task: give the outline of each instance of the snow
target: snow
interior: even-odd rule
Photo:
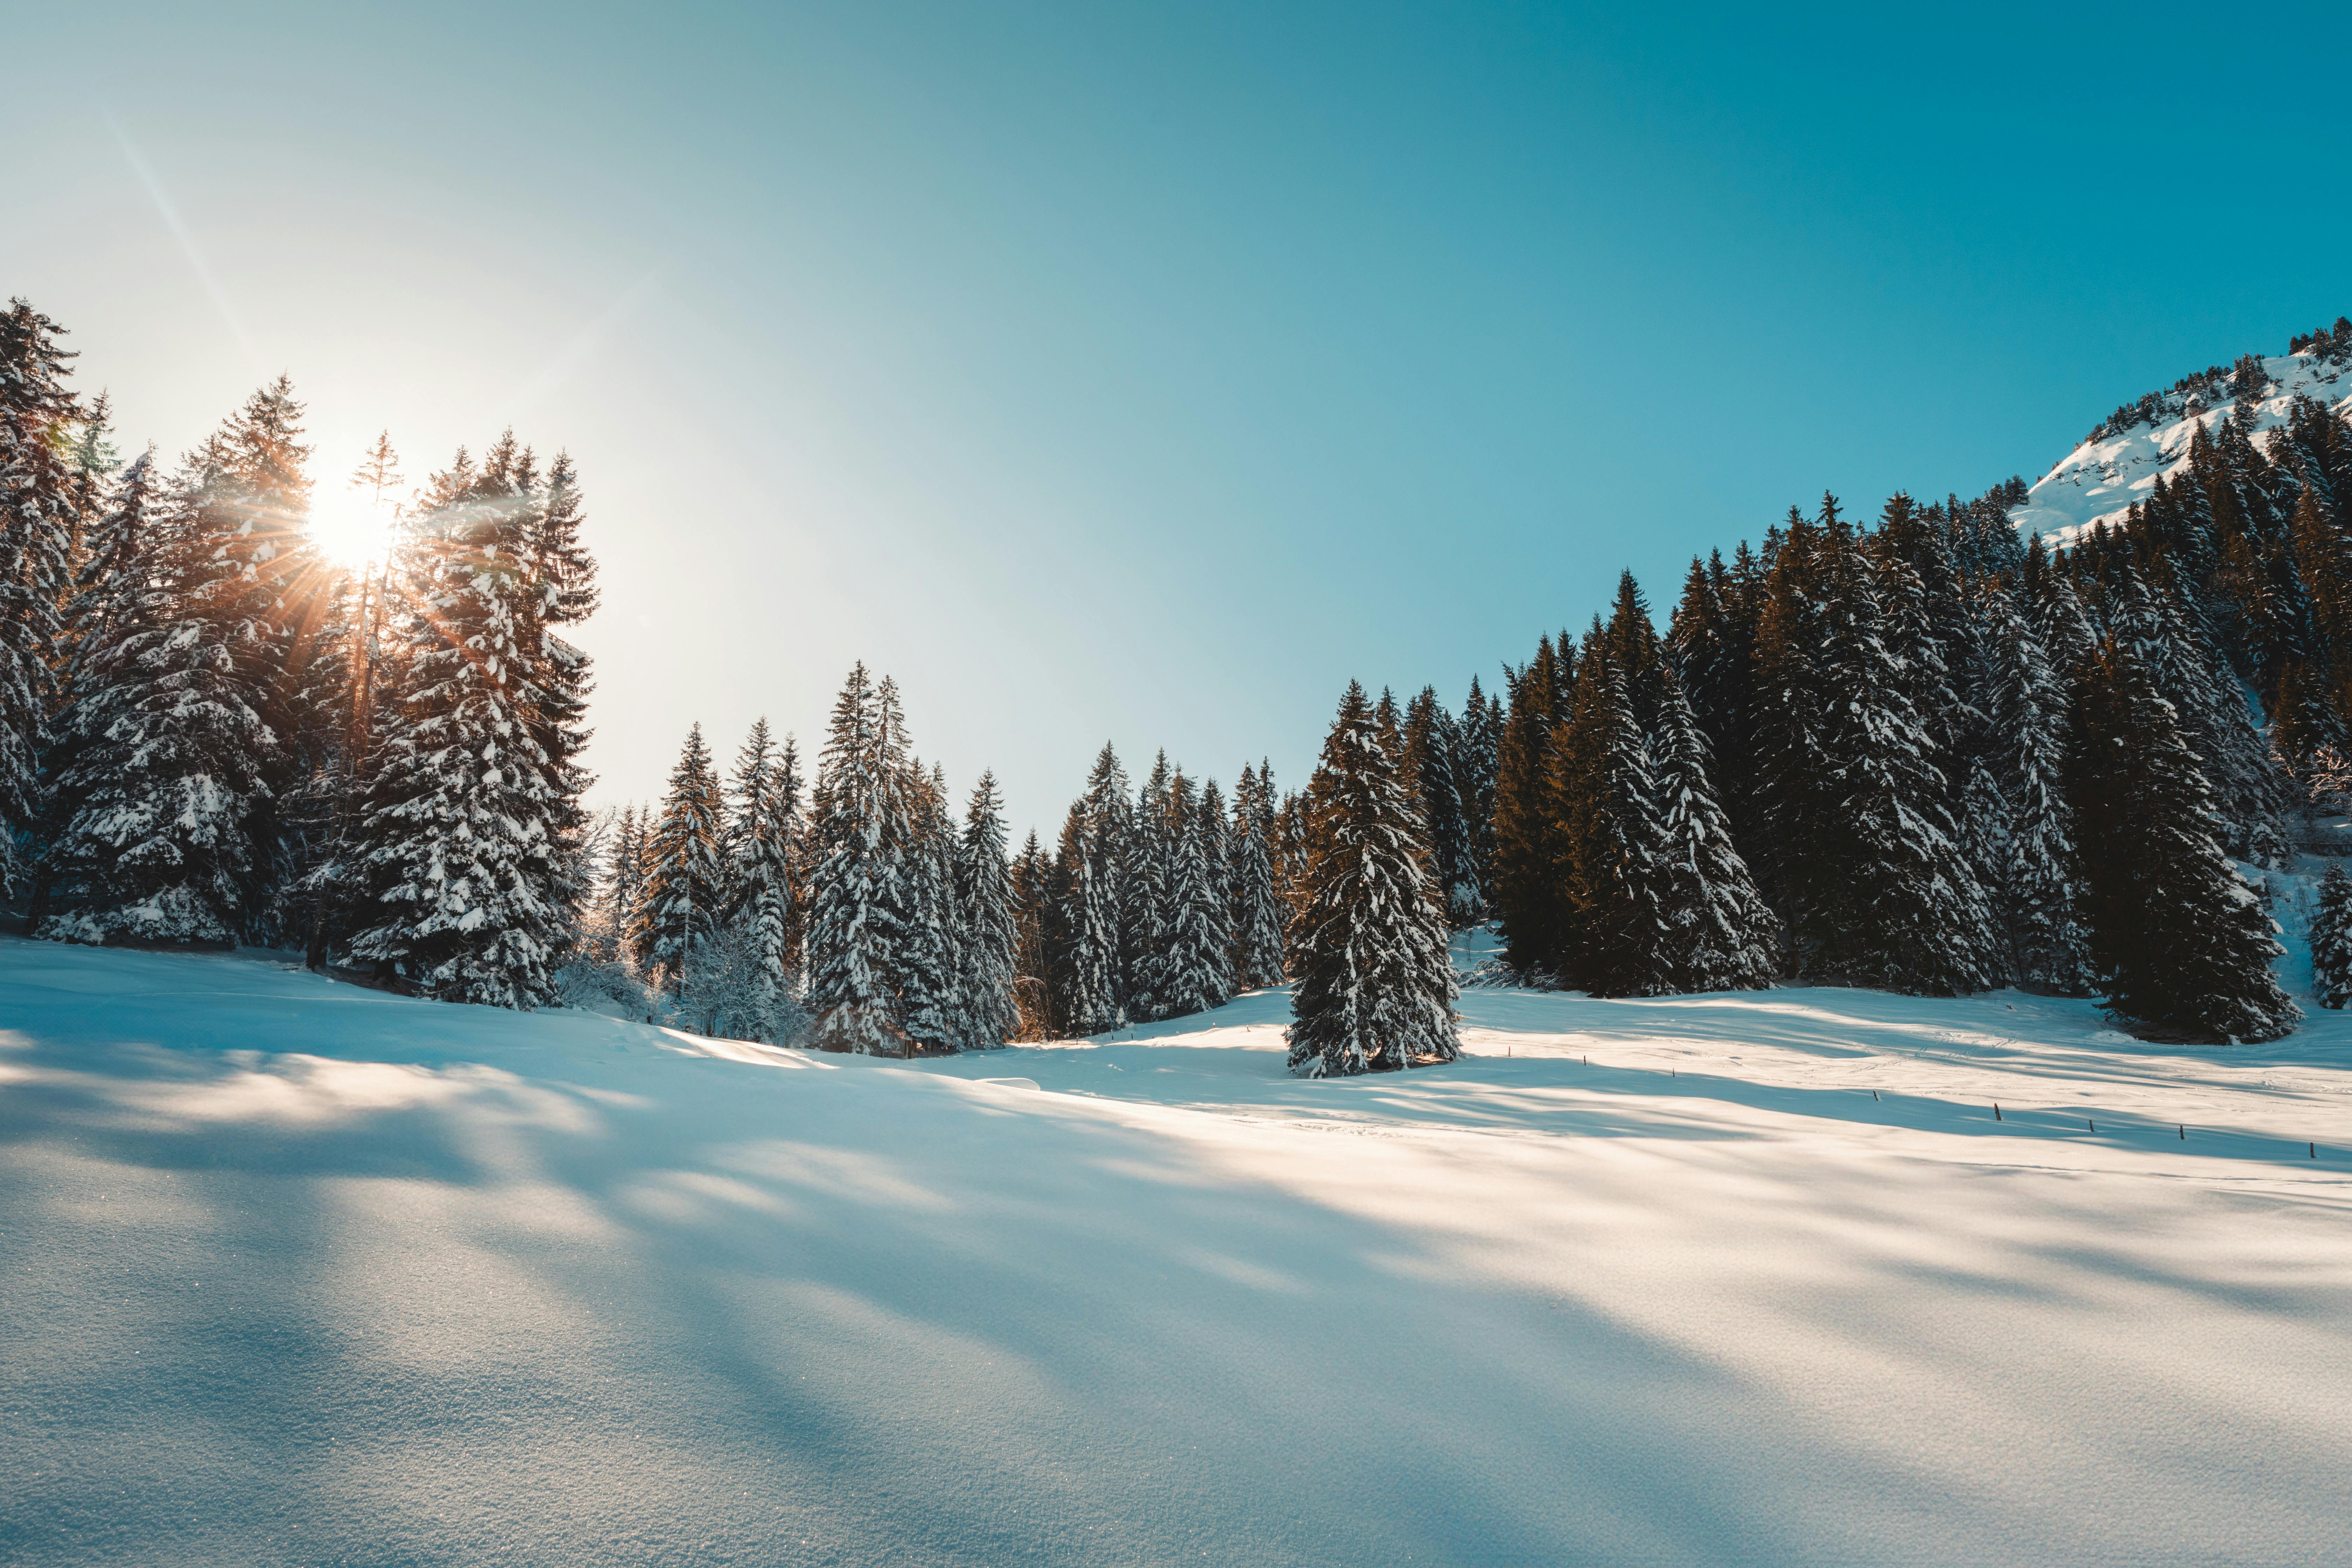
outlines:
[[[2276,1047],[2185,1051],[2119,1037],[2090,1005],[2003,993],[1954,1003],[1826,989],[1619,1002],[1471,988],[1458,1065],[1338,1083],[1285,1074],[1280,992],[1098,1041],[905,1064],[730,1044],[583,1014],[519,1015],[384,996],[250,957],[132,954],[0,940],[0,1561],[32,1563],[2158,1563],[2323,1562],[2352,1539],[2351,1025],[2327,1012]]]
[[[2132,504],[2147,499],[2158,477],[2171,478],[2187,466],[2192,437],[2200,424],[2210,429],[2227,417],[2232,406],[2224,389],[2210,407],[2192,416],[2185,412],[2155,425],[2138,424],[2124,434],[2084,442],[2032,487],[2025,503],[2011,511],[2011,519],[2021,530],[2051,537],[2053,543],[2070,543],[2096,521],[2117,522]],[[2340,415],[2352,415],[2352,365],[2305,353],[2263,359],[2263,369],[2273,380],[2252,421],[2257,432],[2284,425],[2294,395],[2313,396]]]

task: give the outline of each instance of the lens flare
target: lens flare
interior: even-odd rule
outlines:
[[[353,490],[316,495],[306,531],[310,542],[329,560],[350,570],[363,567],[381,558],[392,522],[391,508],[373,504],[367,497]]]

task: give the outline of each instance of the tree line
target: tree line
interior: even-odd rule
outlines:
[[[757,724],[723,780],[698,726],[655,805],[592,819],[582,805],[590,662],[565,637],[597,604],[579,473],[564,454],[543,464],[509,433],[425,479],[366,568],[336,563],[310,539],[302,406],[281,377],[171,468],[114,451],[105,402],[71,394],[59,328],[19,300],[0,324],[0,877],[36,935],[77,942],[268,944],[426,995],[509,1006],[593,1005],[752,1039],[909,1054],[1102,1032],[1203,1012],[1244,990],[1294,981],[1294,1067],[1345,1074],[1453,1056],[1451,933],[1493,923],[1510,979],[1621,996],[1836,982],[1945,995],[2003,985],[2091,995],[2158,1034],[2255,1040],[2290,1029],[2297,1015],[2270,975],[2275,926],[2248,868],[2280,866],[2352,789],[2352,429],[2309,398],[2260,431],[2260,360],[2174,391],[2194,425],[2186,462],[2124,518],[2053,551],[2009,525],[2023,483],[1928,505],[1898,494],[1862,527],[1832,499],[1692,568],[1664,632],[1632,575],[1583,634],[1546,636],[1490,696],[1475,678],[1458,715],[1427,688],[1404,703],[1349,687],[1306,789],[1278,793],[1268,764],[1243,767],[1231,794],[1160,756],[1139,782],[1106,745],[1053,842],[1012,846],[991,775],[957,802],[941,770],[915,757],[896,683],[854,668],[813,763]],[[404,485],[389,438],[379,438],[352,482],[378,498]],[[2314,952],[2352,953],[2352,900],[2329,898]],[[2352,322],[2297,350],[2342,359]]]

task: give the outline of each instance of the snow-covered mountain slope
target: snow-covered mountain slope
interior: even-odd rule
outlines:
[[[2031,489],[2027,500],[2010,514],[2021,530],[2051,536],[2053,542],[2067,542],[2098,521],[2116,521],[2133,502],[2146,499],[2159,476],[2168,477],[2186,465],[2194,430],[2227,418],[2233,403],[2225,390],[2207,395],[2170,393],[2142,401],[2151,417],[2116,432],[2105,424],[2100,434],[2081,444]],[[2254,410],[2254,428],[2264,431],[2283,424],[2293,397],[2308,395],[2342,413],[2352,412],[2352,362],[2304,352],[2261,361],[2271,382]]]
[[[521,1016],[383,996],[247,959],[128,954],[0,942],[0,1561],[26,1563],[1790,1563],[2147,1564],[2334,1561],[2352,1536],[2352,1024],[2329,1013],[2279,1047],[2183,1053],[2113,1035],[2088,1005],[2003,994],[1955,1002],[1810,990],[1639,1002],[1473,991],[1463,1063],[1399,1077],[1309,1084],[1283,1073],[1278,993],[1118,1040],[907,1065],[733,1046],[582,1015]]]

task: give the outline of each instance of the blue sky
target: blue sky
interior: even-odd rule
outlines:
[[[1553,627],[1582,625],[1629,565],[1664,607],[1692,552],[1729,544],[1829,488],[1866,510],[1897,487],[1934,496],[2040,473],[2117,403],[2352,310],[2340,64],[2352,34],[2344,7],[2284,5],[2242,22],[2211,7],[1822,8],[944,5],[816,8],[58,6],[9,20],[10,55],[43,65],[0,102],[0,291],[26,294],[73,330],[85,386],[112,388],[126,440],[184,448],[265,375],[287,370],[310,399],[328,479],[387,427],[415,478],[509,424],[542,450],[570,447],[589,485],[606,607],[583,638],[599,658],[599,799],[652,795],[693,719],[729,753],[755,714],[811,739],[852,658],[898,676],[919,747],[962,788],[992,765],[1021,824],[1050,829],[1106,737],[1139,763],[1156,747],[1222,780],[1261,753],[1299,784],[1345,680],[1460,694]]]

